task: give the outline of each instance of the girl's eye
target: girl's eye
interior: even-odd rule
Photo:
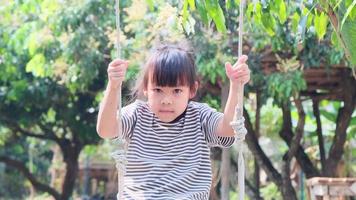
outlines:
[[[180,89],[174,89],[174,94],[178,94],[182,93],[182,90]]]
[[[162,90],[158,88],[154,88],[153,91],[156,93],[161,93],[162,91]]]

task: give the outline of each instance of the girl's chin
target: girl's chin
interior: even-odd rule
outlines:
[[[174,121],[174,118],[175,120],[177,116],[174,115],[174,113],[160,113],[156,116],[158,117],[160,121],[168,123]]]

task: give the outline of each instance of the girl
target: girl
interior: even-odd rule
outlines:
[[[151,200],[166,199],[176,200],[181,199],[197,199],[208,200],[211,183],[210,147],[215,146],[226,148],[230,147],[234,142],[234,133],[230,123],[233,119],[237,98],[236,86],[241,82],[245,84],[249,81],[250,73],[246,62],[247,56],[241,56],[233,68],[230,63],[225,63],[226,73],[230,81],[230,90],[224,113],[217,112],[206,104],[191,101],[197,92],[198,86],[195,62],[192,54],[185,47],[178,45],[163,45],[155,49],[142,71],[137,83],[136,94],[146,97],[146,101],[138,100],[121,109],[121,124],[117,120],[117,92],[121,87],[129,61],[117,59],[110,63],[107,70],[109,79],[105,94],[100,107],[97,125],[98,134],[103,138],[113,138],[118,136],[119,125],[122,124],[122,134],[129,142],[124,191],[124,199],[147,199]]]

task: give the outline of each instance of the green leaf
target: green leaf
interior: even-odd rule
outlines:
[[[260,4],[259,2],[255,4],[255,12],[254,19],[257,24],[262,24],[262,7],[261,2]]]
[[[356,0],[353,0],[352,4],[348,7],[346,12],[342,20],[341,25],[341,30],[346,20],[352,11],[356,4]]]
[[[22,99],[24,94],[28,87],[28,83],[24,80],[20,80],[12,82],[10,91],[7,94],[7,98],[13,101],[17,101]]]
[[[341,31],[342,39],[344,40],[346,48],[346,52],[347,50],[349,55],[347,55],[347,57],[348,59],[355,68],[356,64],[356,28],[355,23],[356,25],[356,20],[350,21],[352,20],[347,20],[344,25],[342,30]]]
[[[206,8],[210,17],[212,18],[216,26],[218,31],[224,33],[226,32],[225,19],[223,11],[219,4],[218,0],[206,0]]]
[[[39,42],[38,43],[37,36],[38,33],[36,32],[37,33],[32,33],[29,37],[28,41],[27,42],[28,44],[28,48],[30,56],[31,56],[35,55],[36,51],[37,51]]]
[[[153,0],[146,0],[147,5],[148,5],[151,12],[154,11],[154,4]]]
[[[226,8],[228,11],[231,7],[231,0],[226,0]]]
[[[312,16],[311,11],[314,9],[309,10],[309,9],[305,7],[304,9],[303,7],[302,16],[306,16],[306,27],[309,28],[310,28],[313,22],[313,14]]]
[[[343,0],[338,0],[338,1],[333,8],[333,10],[337,10],[335,9],[338,8],[340,4]]]
[[[281,24],[284,24],[287,18],[286,9],[287,11],[286,6],[286,5],[284,1],[285,0],[281,0],[279,4],[279,20]]]
[[[56,111],[52,108],[50,108],[47,113],[46,116],[46,121],[49,122],[55,122],[56,116]]]
[[[45,60],[46,60],[44,55],[42,54],[36,54],[29,62],[26,66],[26,72],[31,72],[34,76],[43,77],[45,76],[45,68],[44,70]]]
[[[196,6],[198,10],[200,16],[204,24],[207,25],[209,24],[209,21],[207,12],[205,4],[205,1],[203,0],[196,0]]]
[[[333,122],[337,121],[336,120],[336,115],[333,113],[329,112],[325,110],[320,110],[320,114],[330,121]]]
[[[331,36],[331,41],[332,45],[337,46],[335,47],[339,47],[339,43],[337,35],[334,29]]]
[[[356,6],[354,6],[352,10],[349,15],[349,17],[352,19],[350,20],[355,20],[356,18]]]
[[[350,122],[349,126],[356,126],[356,117],[352,117],[351,121]]]
[[[195,11],[196,7],[195,6],[195,0],[188,0],[189,7],[190,7],[192,11]]]
[[[275,28],[276,22],[275,24],[275,19],[268,13],[263,13],[262,16],[262,23],[266,31],[270,36],[274,36],[275,34],[274,30]]]
[[[328,19],[327,15],[323,12],[319,14],[321,15],[317,15],[316,13],[314,20],[314,25],[316,30],[317,36],[319,40],[323,38],[326,33],[326,31],[328,23]]]
[[[183,7],[183,15],[182,13],[183,21],[182,19],[183,24],[185,24],[187,20],[188,14],[188,0],[184,0]]]
[[[299,14],[296,12],[295,12],[292,17],[292,28],[293,32],[296,32],[298,29],[297,30],[299,22],[300,18]]]
[[[247,5],[246,14],[245,14],[247,19],[251,19],[254,9],[254,3],[250,3]]]

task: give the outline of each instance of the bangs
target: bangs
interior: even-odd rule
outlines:
[[[158,86],[162,87],[169,86],[167,87],[186,86],[193,88],[195,84],[196,74],[194,60],[185,52],[178,49],[169,49],[169,50],[158,52],[155,56],[151,57],[149,64],[149,74],[151,82]]]

